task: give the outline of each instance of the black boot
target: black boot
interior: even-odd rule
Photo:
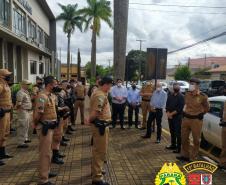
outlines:
[[[2,166],[6,164],[2,161],[0,161],[0,166]]]
[[[68,126],[68,129],[73,132],[73,131],[77,131],[71,126],[72,125]]]
[[[69,139],[64,136],[62,137],[62,141],[67,142],[71,140]]]
[[[60,158],[64,158],[66,156],[62,154],[60,154],[59,150],[53,150],[53,153],[56,153],[57,157]]]
[[[67,146],[69,145],[65,142],[61,140],[60,145],[61,146]]]
[[[58,154],[58,150],[53,150],[52,163],[54,163],[60,165],[64,164],[64,161],[63,160],[59,158]]]
[[[0,159],[8,159],[14,157],[12,156],[11,156],[7,154],[6,155],[5,148],[6,147],[0,147]]]

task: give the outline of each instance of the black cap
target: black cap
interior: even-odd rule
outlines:
[[[100,85],[103,86],[105,84],[112,84],[113,83],[113,79],[111,77],[107,76],[105,77],[103,77],[100,82]]]
[[[192,78],[191,80],[190,78],[190,83],[196,83],[198,86],[200,84],[200,80],[196,78]]]
[[[52,83],[56,80],[54,76],[48,76],[44,78],[44,83],[47,87],[47,85]]]

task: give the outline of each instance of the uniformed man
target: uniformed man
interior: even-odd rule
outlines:
[[[150,100],[153,93],[154,89],[153,85],[149,82],[147,82],[142,88],[140,92],[140,96],[142,97],[141,107],[142,111],[143,119],[141,127],[142,130],[146,129],[147,125],[147,113],[149,112],[150,106]]]
[[[53,136],[53,132],[56,126],[57,121],[56,104],[56,96],[52,93],[56,87],[57,83],[53,76],[47,76],[44,80],[45,88],[42,92],[41,91],[36,99],[34,114],[34,121],[37,126],[36,128],[39,139],[39,168],[40,184],[43,185],[52,185],[54,184],[49,181],[49,176],[55,176],[55,174],[50,174],[50,167],[52,154],[51,152],[51,148]]]
[[[222,124],[221,123],[222,129],[222,149],[221,153],[220,158],[219,168],[225,170],[226,170],[226,101],[224,104],[224,110]]]
[[[8,82],[10,82],[12,73],[10,72],[6,69],[0,69],[0,160],[9,158],[13,157],[7,154],[6,153],[5,148],[7,137],[10,133],[10,114],[12,106],[12,102],[11,93],[10,86],[9,88]],[[1,160],[0,162],[0,166],[4,164]]]
[[[108,99],[108,93],[112,85],[112,79],[108,77],[105,77],[101,80],[99,89],[94,92],[91,97],[90,104],[90,115],[88,121],[91,125],[93,139],[92,158],[92,184],[97,185],[109,185],[108,183],[103,181],[103,176],[102,171],[104,163],[104,161],[106,158],[107,148],[108,146],[109,128],[108,126],[111,120],[111,114],[110,107]]]
[[[30,141],[28,136],[30,123],[31,123],[31,117],[32,105],[31,98],[30,94],[28,90],[31,83],[27,80],[23,80],[21,83],[21,87],[20,91],[18,91],[16,98],[16,104],[17,114],[18,126],[17,130],[18,140],[17,138],[18,144],[18,148],[27,148],[28,146],[28,144]]]
[[[84,108],[85,104],[84,104],[86,93],[86,89],[85,87],[80,80],[79,80],[77,85],[74,90],[75,92],[76,97],[75,108],[75,119],[76,121],[78,109],[80,109],[81,121],[82,126],[84,123]]]
[[[181,149],[181,155],[176,158],[183,161],[190,161],[196,160],[199,150],[201,137],[201,133],[203,122],[203,115],[209,111],[209,106],[208,97],[200,91],[199,87],[200,81],[197,79],[191,79],[190,82],[189,90],[185,95],[185,106],[183,116],[184,117],[182,121],[181,130],[181,137],[182,135],[181,142],[182,146]],[[193,149],[191,153],[191,155],[189,155],[190,142],[189,138],[191,132],[192,133],[193,141]]]

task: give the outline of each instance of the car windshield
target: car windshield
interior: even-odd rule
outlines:
[[[200,88],[203,89],[207,89],[209,85],[209,82],[207,81],[203,82],[200,83]]]
[[[223,81],[212,81],[212,85],[213,89],[215,87],[220,87],[225,85],[225,82]]]
[[[209,113],[214,115],[218,117],[222,117],[223,109],[223,107],[224,103],[219,101],[210,101],[210,108]]]
[[[178,82],[179,86],[184,86],[187,85],[181,82]]]

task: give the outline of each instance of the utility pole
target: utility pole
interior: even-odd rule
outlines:
[[[141,55],[142,47],[142,43],[146,41],[147,40],[138,39],[135,41],[140,42],[140,53]],[[141,61],[139,61],[139,84],[140,86],[141,78]]]
[[[73,57],[71,53],[71,73],[70,78],[72,78],[72,69]]]
[[[109,70],[111,66],[111,59],[108,59],[109,66]]]

